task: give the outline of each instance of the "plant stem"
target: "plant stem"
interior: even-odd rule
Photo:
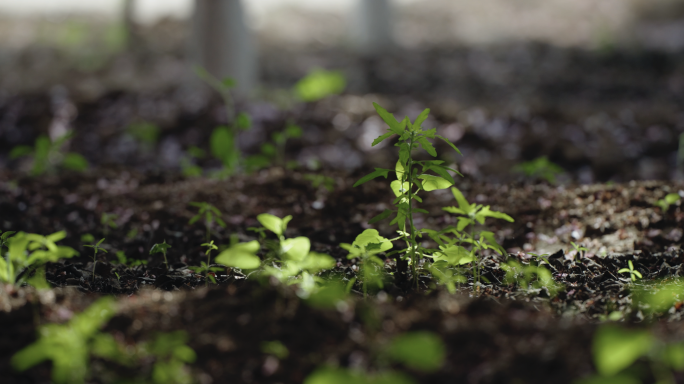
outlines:
[[[94,254],[93,258],[94,262],[93,263],[92,276],[91,281],[94,282],[95,272],[95,268],[97,261],[97,248],[94,249]]]
[[[409,224],[410,244],[409,242],[410,250],[410,255],[412,263],[412,272],[415,283],[416,290],[418,289],[417,270],[417,262],[415,250],[415,234],[413,229],[414,227],[412,213],[412,167],[413,163],[411,155],[413,142],[415,133],[412,132],[409,142],[409,155],[407,167],[409,172],[403,172],[406,174],[408,173],[408,212]],[[403,181],[402,183],[402,189],[403,187]]]

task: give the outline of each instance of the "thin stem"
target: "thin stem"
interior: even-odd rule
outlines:
[[[94,253],[93,260],[94,260],[93,264],[91,281],[94,282],[95,272],[95,268],[97,261],[97,248],[94,248]]]
[[[408,172],[403,172],[408,175],[408,216],[409,220],[410,248],[410,255],[412,263],[412,272],[416,287],[418,290],[417,269],[417,262],[415,248],[415,234],[413,229],[414,227],[412,213],[412,169],[413,163],[411,155],[413,142],[415,133],[412,132],[410,137],[409,144]],[[403,188],[403,181],[402,186]]]
[[[208,286],[208,277],[210,265],[210,249],[208,253],[207,251],[207,264],[205,272],[205,286]]]

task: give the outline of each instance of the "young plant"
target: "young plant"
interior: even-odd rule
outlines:
[[[527,290],[530,286],[534,289],[539,289],[546,288],[550,297],[554,296],[563,288],[553,280],[551,272],[547,269],[539,265],[532,264],[523,266],[517,260],[511,260],[506,263],[501,263],[500,266],[506,273],[503,283],[510,284],[518,284],[522,289]]]
[[[518,164],[513,169],[514,171],[523,173],[528,177],[545,179],[547,181],[551,184],[556,184],[556,176],[563,173],[564,169],[558,165],[548,160],[548,159],[545,155],[534,160]]]
[[[110,262],[113,264],[120,264],[130,268],[136,267],[142,265],[146,265],[148,261],[144,260],[138,260],[130,258],[127,258],[124,252],[125,251],[117,251],[115,254],[118,260]]]
[[[150,251],[150,255],[158,253],[162,253],[164,258],[164,262],[168,271],[169,267],[166,255],[167,251],[167,250],[172,247],[164,241],[164,242],[160,244],[158,243],[153,245],[153,246]]]
[[[473,262],[472,273],[475,286],[480,283],[480,264],[477,258],[477,254],[488,249],[494,250],[503,256],[507,254],[505,249],[497,243],[492,232],[474,230],[477,224],[483,225],[487,218],[501,219],[510,222],[514,221],[510,216],[504,213],[491,210],[490,207],[468,202],[460,191],[456,187],[452,187],[451,191],[459,206],[443,207],[444,211],[460,216],[456,227],[450,226],[439,232],[428,230],[424,231],[439,245],[439,250],[432,255],[435,261],[444,260],[450,265],[460,265]],[[463,244],[471,244],[470,250],[465,248]],[[449,233],[455,237],[447,236]]]
[[[631,260],[628,261],[629,268],[623,268],[618,271],[618,273],[629,273],[631,278],[632,282],[635,282],[637,278],[641,279],[643,278],[642,274],[638,271],[634,269],[633,264]]]
[[[49,324],[40,327],[38,340],[15,354],[11,359],[12,366],[20,371],[24,371],[46,360],[52,360],[52,381],[58,384],[77,384],[84,383],[88,370],[89,355],[99,349],[94,347],[102,336],[98,331],[116,312],[114,298],[109,297],[98,300],[80,314],[76,315],[65,325]],[[98,344],[108,341],[103,338]],[[102,351],[108,349],[98,348]]]
[[[191,202],[190,205],[199,208],[198,214],[191,218],[188,224],[192,225],[204,216],[204,220],[206,229],[206,242],[209,242],[210,238],[212,224],[217,223],[221,227],[225,229],[227,224],[221,219],[222,213],[214,206],[208,203],[204,202]]]
[[[572,247],[573,246],[575,253],[575,255],[579,256],[580,258],[583,257],[588,250],[588,248],[587,248],[580,244],[580,245],[577,244],[573,242],[571,242]]]
[[[201,262],[201,267],[190,267],[188,268],[198,273],[205,272],[205,285],[208,285],[208,281],[211,279],[214,284],[216,284],[216,281],[214,277],[210,272],[213,271],[218,271],[223,269],[221,268],[214,268],[210,267],[211,265],[211,258],[210,254],[212,250],[218,250],[218,247],[215,245],[213,239],[211,242],[202,244],[200,245],[207,248],[205,254],[207,257],[207,263]]]
[[[103,227],[103,232],[106,236],[108,233],[110,228],[113,229],[119,228],[116,222],[118,215],[113,213],[103,213],[100,220],[100,223]]]
[[[388,251],[393,246],[391,241],[379,235],[378,231],[374,229],[367,229],[358,235],[352,244],[343,243],[339,246],[349,252],[347,259],[360,258],[362,263],[360,275],[362,279],[364,299],[367,299],[367,286],[370,284],[375,285],[382,289],[383,285],[382,278],[382,273],[378,273],[377,268],[379,267],[382,272],[384,270],[384,262],[376,256],[379,253]]]
[[[156,384],[189,384],[193,382],[192,378],[187,371],[185,364],[194,362],[196,359],[196,352],[186,345],[189,338],[187,334],[183,330],[169,333],[159,333],[153,342],[141,346],[140,357],[148,355],[156,357],[152,372],[152,381]]]
[[[312,187],[317,188],[324,187],[328,192],[332,192],[335,188],[336,183],[334,178],[320,174],[316,174],[311,173],[309,174],[305,174],[302,178],[311,182]]]
[[[395,135],[399,136],[398,142],[394,145],[399,147],[399,157],[394,170],[378,168],[370,174],[363,177],[354,184],[355,187],[381,176],[386,178],[390,172],[394,172],[397,179],[390,184],[391,189],[397,198],[393,202],[395,208],[386,210],[370,220],[369,225],[394,215],[390,223],[398,226],[400,237],[406,244],[406,249],[398,251],[404,259],[409,260],[415,286],[418,287],[418,270],[419,260],[430,251],[422,246],[418,240],[422,233],[414,224],[414,217],[415,212],[428,213],[427,211],[414,207],[413,201],[423,202],[418,193],[422,191],[431,191],[451,187],[455,182],[449,171],[459,174],[456,170],[443,166],[443,161],[437,160],[417,161],[412,157],[413,151],[421,147],[433,157],[437,157],[437,152],[428,139],[438,138],[444,141],[456,151],[461,153],[448,139],[436,134],[436,128],[427,130],[422,128],[422,124],[428,117],[429,109],[425,109],[412,124],[407,116],[399,123],[394,116],[377,104],[373,103],[378,114],[389,127],[388,132],[375,139],[372,144],[374,146]],[[436,174],[428,174],[429,170]]]
[[[233,79],[227,78],[222,81],[216,78],[203,68],[196,66],[195,71],[198,77],[204,81],[223,97],[228,125],[219,127],[214,130],[210,138],[211,153],[223,163],[223,169],[217,173],[217,177],[226,177],[231,175],[236,171],[241,159],[241,154],[238,147],[238,134],[240,130],[247,130],[251,128],[251,119],[245,112],[236,114],[235,104],[230,90],[236,85]]]
[[[264,143],[261,147],[261,154],[250,156],[245,160],[245,164],[248,170],[256,170],[267,167],[274,163],[287,168],[295,168],[297,163],[291,164],[285,162],[285,147],[288,140],[292,138],[298,138],[302,136],[303,132],[300,127],[289,122],[283,132],[277,132],[272,135],[272,143]]]
[[[13,159],[29,155],[33,157],[33,164],[30,173],[34,176],[38,176],[48,172],[53,172],[57,166],[61,166],[67,169],[78,171],[85,171],[88,167],[88,162],[82,155],[72,152],[64,152],[63,148],[66,143],[73,135],[71,131],[57,138],[53,141],[48,137],[44,135],[38,137],[33,148],[29,146],[18,146],[12,149],[9,157]]]
[[[338,71],[328,71],[320,69],[315,69],[306,76],[297,82],[294,88],[294,94],[301,100],[307,102],[312,102],[317,101],[329,96],[343,92],[346,87],[346,80],[343,74]]]
[[[20,281],[25,277],[30,276],[33,271],[48,262],[56,262],[60,259],[65,258],[71,258],[79,253],[70,247],[56,245],[56,243],[66,237],[66,231],[61,231],[50,235],[45,236],[20,232],[11,237],[6,237],[3,241],[7,246],[8,250],[5,255],[6,259],[0,258],[0,280],[13,285]]]
[[[663,198],[657,201],[656,206],[660,207],[662,212],[665,213],[667,212],[670,206],[675,204],[680,201],[681,198],[679,194],[675,193],[671,193],[669,194],[668,194]]]
[[[95,273],[95,269],[97,261],[97,255],[99,251],[103,251],[103,252],[107,253],[108,251],[100,246],[105,239],[103,238],[100,240],[95,244],[88,245],[84,245],[84,247],[88,247],[93,248],[94,252],[93,256],[92,281],[94,282]]]

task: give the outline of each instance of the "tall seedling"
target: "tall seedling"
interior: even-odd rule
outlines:
[[[429,213],[414,206],[412,201],[423,202],[417,193],[421,192],[447,188],[456,183],[448,170],[460,175],[458,171],[441,165],[445,162],[438,160],[426,160],[422,161],[414,160],[412,155],[414,150],[421,148],[433,157],[437,157],[437,153],[433,145],[428,139],[440,138],[460,154],[459,150],[448,139],[436,134],[436,127],[428,130],[422,128],[422,124],[428,117],[429,109],[425,109],[412,123],[407,116],[399,123],[394,116],[377,104],[373,103],[376,110],[379,115],[389,127],[388,132],[375,139],[372,144],[374,146],[395,135],[399,136],[398,142],[394,145],[399,147],[399,158],[394,170],[378,168],[370,174],[365,176],[353,185],[357,186],[381,176],[386,178],[390,172],[394,172],[397,179],[389,185],[397,198],[393,202],[395,208],[386,210],[370,220],[369,224],[394,216],[390,224],[398,225],[400,236],[396,239],[403,239],[406,243],[407,248],[399,251],[410,262],[412,274],[417,287],[418,281],[417,269],[420,258],[431,251],[421,246],[417,239],[421,236],[422,231],[415,227],[413,217],[415,212]],[[426,173],[430,171],[435,174]]]

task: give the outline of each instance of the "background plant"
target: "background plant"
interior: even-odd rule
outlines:
[[[661,208],[661,209],[663,213],[667,212],[671,204],[672,205],[677,204],[680,200],[681,198],[679,194],[675,193],[669,193],[663,198],[658,200],[655,205]]]
[[[382,276],[384,271],[384,261],[376,256],[378,253],[385,252],[392,248],[392,243],[387,239],[379,235],[378,231],[374,229],[367,229],[358,235],[352,244],[343,243],[339,246],[349,252],[347,259],[359,258],[361,261],[361,266],[360,275],[362,280],[364,299],[367,298],[367,289],[368,285],[374,285],[381,289],[383,286]]]
[[[543,156],[531,161],[521,163],[512,168],[516,172],[522,172],[528,177],[543,179],[547,181],[551,184],[556,184],[556,177],[564,172],[564,169],[558,165],[548,160],[547,156]]]
[[[632,282],[635,282],[638,277],[639,279],[643,278],[642,274],[638,271],[634,269],[633,264],[631,260],[628,261],[629,268],[623,268],[619,270],[618,269],[618,273],[629,273],[631,278]]]
[[[197,215],[193,216],[188,223],[189,225],[193,224],[203,217],[204,217],[204,221],[206,230],[206,242],[209,242],[211,233],[211,228],[214,223],[218,224],[222,228],[226,228],[226,223],[221,219],[222,213],[214,206],[206,202],[191,202],[190,205],[199,208]]]
[[[355,187],[381,176],[386,178],[390,172],[394,172],[397,179],[390,184],[391,189],[397,198],[393,202],[395,209],[387,209],[370,220],[369,225],[394,215],[390,223],[398,226],[400,237],[406,244],[406,249],[398,251],[404,259],[409,260],[414,281],[417,288],[418,284],[418,262],[429,250],[423,247],[417,239],[421,236],[421,231],[415,227],[413,217],[415,212],[429,213],[413,206],[413,201],[423,202],[417,194],[421,191],[429,191],[447,188],[455,183],[449,171],[459,174],[456,170],[443,166],[443,161],[438,160],[420,161],[414,160],[412,156],[413,151],[421,147],[433,157],[437,156],[436,150],[428,139],[438,138],[449,144],[456,152],[461,153],[448,139],[436,134],[436,128],[428,130],[423,129],[421,125],[428,117],[429,109],[426,109],[411,123],[408,117],[399,122],[388,112],[377,104],[373,103],[378,114],[389,127],[388,132],[374,139],[372,147],[395,135],[399,135],[399,141],[394,145],[399,147],[399,159],[394,170],[388,169],[376,168],[374,172],[363,177],[354,184]],[[435,175],[426,172],[433,171]]]
[[[169,267],[166,255],[167,251],[167,250],[172,247],[164,241],[163,243],[158,243],[153,245],[150,251],[150,255],[158,253],[162,253],[164,258],[164,262],[167,270],[169,269]]]
[[[83,171],[88,168],[88,161],[81,155],[74,152],[65,152],[64,147],[68,141],[73,137],[73,133],[70,131],[52,141],[47,135],[41,135],[36,139],[34,147],[26,146],[18,146],[13,148],[10,152],[9,156],[13,159],[25,156],[33,156],[33,162],[30,174],[34,176],[38,176],[48,172],[53,172],[60,166],[70,170]]]
[[[224,268],[211,267],[211,255],[210,255],[213,250],[218,250],[218,247],[215,245],[213,240],[210,242],[201,244],[202,247],[206,247],[205,255],[207,256],[207,263],[201,262],[201,266],[197,267],[187,267],[197,273],[205,273],[205,284],[208,284],[210,278],[215,285],[216,281],[214,277],[210,272],[221,271]]]
[[[84,247],[88,247],[93,248],[94,253],[93,254],[93,259],[92,276],[92,280],[94,283],[95,273],[95,269],[97,261],[97,253],[101,251],[107,253],[108,251],[100,246],[105,239],[103,238],[100,240],[95,244],[88,245],[84,245]]]

